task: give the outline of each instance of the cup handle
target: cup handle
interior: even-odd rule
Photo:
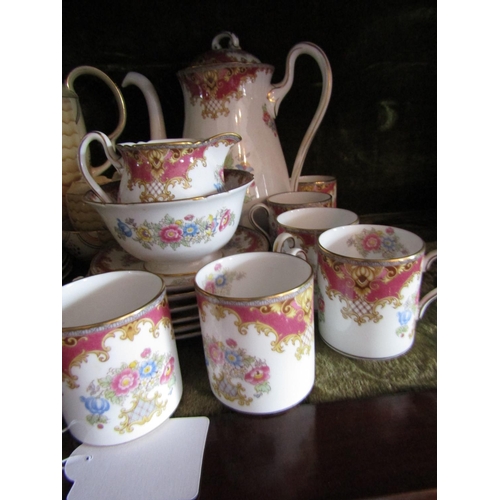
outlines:
[[[113,166],[120,172],[122,171],[122,166],[119,162],[121,156],[114,151],[114,147],[108,136],[101,132],[94,131],[86,134],[80,144],[78,152],[78,164],[82,175],[87,182],[98,197],[103,203],[113,203],[113,201],[104,191],[95,180],[92,174],[92,168],[89,163],[89,155],[86,154],[89,144],[94,140],[96,140],[102,144],[106,156]]]
[[[418,319],[422,318],[427,308],[433,301],[437,299],[437,287],[436,287],[425,295],[419,302],[419,314]],[[437,259],[437,249],[430,252],[425,256],[422,264],[422,268],[423,272],[427,271],[431,266]]]
[[[268,242],[270,247],[272,247],[272,243],[270,235],[267,232],[257,221],[256,216],[257,212],[261,210],[261,209],[265,211],[269,220],[270,212],[269,208],[266,204],[262,203],[256,203],[250,207],[248,214],[248,218],[250,223],[253,227],[256,230],[265,236]]]
[[[278,235],[274,242],[273,247],[273,252],[278,252],[285,253],[299,257],[307,261],[307,255],[305,251],[300,247],[300,243],[296,237],[289,233],[285,232]],[[291,241],[291,245],[289,249],[284,246],[287,241]]]

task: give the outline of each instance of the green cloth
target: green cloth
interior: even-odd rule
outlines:
[[[324,343],[316,332],[316,366],[315,383],[310,395],[302,402],[312,404],[387,394],[398,392],[423,390],[437,387],[437,300],[427,308],[424,317],[418,322],[414,344],[410,351],[396,359],[381,361],[371,361],[354,359],[342,355],[333,350]],[[201,337],[179,340],[177,345],[184,388],[181,401],[173,416],[178,417],[196,416],[203,415],[208,416],[233,411],[218,401],[211,391],[206,368]],[[437,271],[435,263],[431,269],[424,274],[421,291],[421,297],[437,285]],[[428,251],[436,247],[436,243],[427,245]]]

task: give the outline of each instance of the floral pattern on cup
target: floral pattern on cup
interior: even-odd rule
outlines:
[[[400,326],[396,330],[396,335],[399,337],[403,337],[407,336],[411,339],[414,335],[415,331],[414,325],[416,321],[418,314],[418,297],[416,293],[414,293],[407,299],[403,305],[402,310],[397,312],[397,315]]]
[[[254,392],[253,397],[259,398],[264,394],[268,394],[271,390],[270,380],[271,376],[271,371],[265,360],[260,359],[247,353],[245,349],[241,348],[234,339],[227,339],[225,343],[210,335],[204,342],[204,349],[206,364],[211,367],[214,372],[211,384],[213,389],[219,396],[231,401],[238,401],[240,405],[249,405],[254,399],[246,395],[242,382],[249,384],[253,387]]]
[[[125,240],[131,238],[139,243],[146,249],[151,249],[155,246],[162,248],[169,247],[174,250],[182,246],[187,247],[204,242],[209,242],[217,232],[221,232],[228,226],[233,226],[236,222],[235,213],[226,208],[222,208],[214,215],[209,215],[201,217],[197,217],[188,214],[182,219],[175,219],[168,214],[157,223],[151,223],[146,220],[138,224],[134,219],[128,218],[123,221],[119,218],[114,229],[119,239]]]
[[[383,258],[391,258],[399,256],[402,254],[408,254],[408,251],[402,243],[392,227],[387,227],[384,231],[373,228],[369,230],[365,229],[351,237],[347,242],[348,246],[354,246],[361,256],[368,257],[379,256]]]
[[[140,425],[150,420],[156,412],[158,417],[167,405],[167,401],[161,401],[158,393],[151,395],[152,391],[161,384],[167,384],[170,395],[176,382],[175,369],[175,357],[169,354],[152,353],[150,348],[146,348],[141,354],[141,360],[135,360],[129,363],[123,363],[118,367],[110,368],[105,376],[91,382],[86,390],[88,397],[81,396],[80,399],[89,413],[86,418],[89,424],[102,428],[109,422],[106,413],[113,405],[121,406],[119,418],[124,419],[120,426],[114,427],[119,433],[130,432],[133,425]]]
[[[402,290],[410,286],[414,279],[420,277],[421,271],[422,256],[416,260],[398,265],[382,266],[374,266],[344,262],[338,262],[321,254],[318,258],[318,269],[327,284],[324,291],[330,300],[338,299],[344,305],[341,310],[342,318],[351,319],[360,326],[370,321],[376,323],[382,320],[383,316],[380,311],[389,306],[397,310],[400,326],[396,334],[402,337],[408,330],[408,326],[412,319],[412,313],[419,299],[415,295],[415,304],[402,303]],[[318,302],[318,321],[325,323],[325,298],[321,293]]]
[[[264,299],[254,306],[233,304],[229,305],[220,303],[216,305],[203,299],[198,299],[201,323],[205,323],[207,312],[204,308],[209,308],[209,314],[218,319],[228,316],[234,316],[234,325],[240,335],[247,335],[249,329],[252,325],[258,333],[270,338],[271,350],[278,353],[285,353],[285,346],[290,345],[296,346],[295,358],[300,361],[302,357],[310,355],[314,339],[313,292],[312,282],[304,290],[292,298],[276,301]]]
[[[223,296],[228,296],[230,293],[232,285],[235,280],[239,280],[245,277],[246,273],[225,270],[220,263],[216,263],[212,272],[208,274],[206,280],[203,285],[204,289],[209,293],[216,293]]]

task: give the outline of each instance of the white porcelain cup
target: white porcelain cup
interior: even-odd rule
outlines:
[[[315,369],[314,320],[313,297],[313,269],[305,260],[287,254],[268,252],[254,252],[225,257],[208,264],[196,273],[195,284],[208,375],[214,397],[233,410],[255,414],[270,414],[287,410],[299,403],[308,395],[314,385]]]
[[[299,177],[298,180],[297,191],[322,192],[332,195],[331,207],[337,207],[337,181],[336,177],[329,175],[305,175]]]
[[[278,233],[277,228],[277,218],[281,213],[292,210],[305,207],[330,207],[332,198],[328,193],[291,191],[279,193],[269,196],[265,202],[254,204],[250,209],[248,213],[249,221],[253,228],[262,233],[268,240],[271,246]]]
[[[420,299],[420,290],[422,275],[437,258],[437,250],[425,254],[425,242],[418,236],[406,230],[389,226],[360,224],[335,228],[322,233],[318,239],[318,262],[317,277],[320,296],[318,307],[319,332],[326,344],[343,354],[353,357],[371,359],[387,359],[399,356],[408,351],[413,345],[417,320],[423,315],[427,306],[437,298],[437,287]]]
[[[115,445],[135,439],[153,430],[170,417],[179,404],[183,388],[178,356],[172,326],[165,285],[159,276],[145,271],[115,271],[85,278],[62,286],[62,406],[63,416],[71,434],[78,440],[88,445]]]
[[[273,246],[273,251],[290,253],[299,249],[303,250],[308,261],[312,266],[316,277],[317,261],[317,239],[320,234],[331,228],[359,223],[359,219],[358,215],[351,211],[345,209],[326,207],[307,207],[284,212],[277,217],[277,225],[278,235],[275,240]],[[318,299],[317,282],[315,281],[315,306],[317,309]]]

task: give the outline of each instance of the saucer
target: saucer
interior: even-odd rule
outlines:
[[[139,260],[126,252],[119,244],[115,242],[100,251],[91,261],[89,270],[89,274],[93,275],[118,270],[146,270],[145,262]],[[221,250],[218,254],[217,258],[248,252],[269,251],[269,246],[267,240],[263,235],[252,229],[239,225],[233,237]],[[196,272],[187,273],[169,274],[155,273],[160,275],[166,284],[169,291],[174,288],[182,288],[188,286],[194,287],[194,279]]]
[[[189,273],[173,275],[158,274],[162,277],[167,287],[167,292],[175,338],[184,339],[201,335],[196,297],[194,289],[194,279],[197,273]],[[146,270],[144,262],[137,259],[129,254],[115,242],[102,250],[92,259],[88,273],[92,275],[121,270]],[[221,250],[219,256],[228,256],[248,252],[268,251],[269,247],[267,239],[257,231],[243,226],[239,226],[230,242]]]

